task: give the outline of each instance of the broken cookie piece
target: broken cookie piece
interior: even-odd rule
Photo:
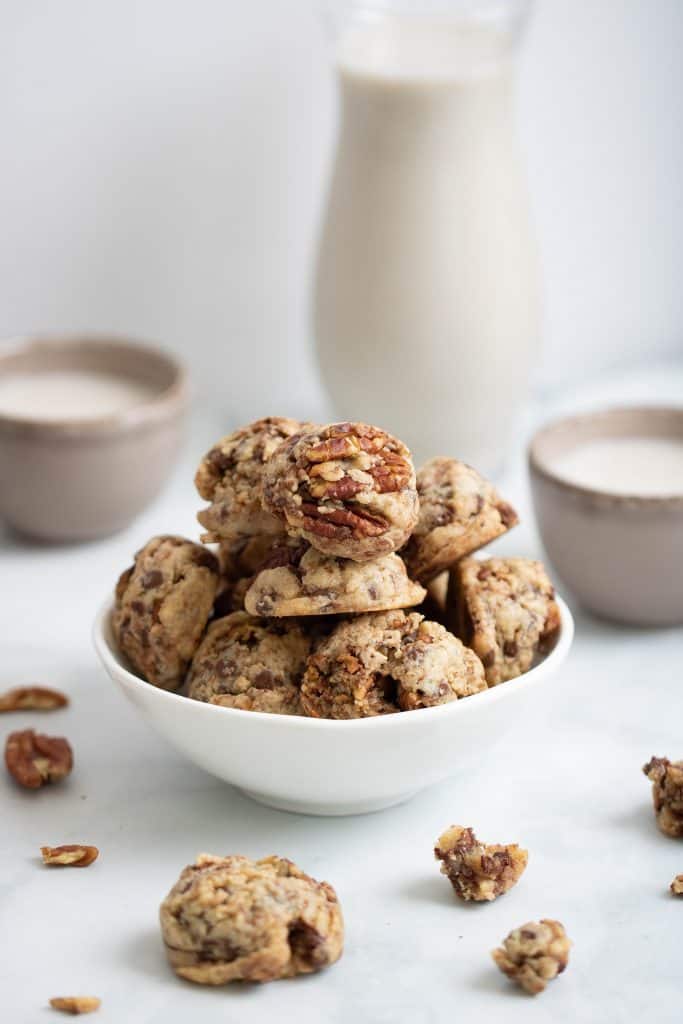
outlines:
[[[541,922],[529,922],[512,931],[503,942],[502,946],[492,951],[492,956],[498,968],[530,994],[534,995],[543,991],[548,983],[564,971],[568,963],[571,944],[561,923],[551,919],[541,919]]]
[[[180,977],[199,984],[221,985],[236,981],[265,982],[318,971],[338,961],[343,949],[343,917],[334,889],[327,882],[317,882],[288,860],[274,855],[254,862],[243,855],[223,857],[201,854],[195,863],[185,868],[161,906],[160,917],[162,936],[170,964]]]
[[[516,844],[502,845],[485,845],[477,839],[472,829],[454,825],[445,831],[439,838],[434,849],[435,857],[441,861],[441,872],[448,877],[457,896],[466,901],[491,901],[506,892],[516,884],[527,865],[528,853]]]
[[[683,874],[678,874],[672,881],[670,886],[670,890],[674,896],[683,896]]]
[[[683,761],[672,762],[667,758],[653,757],[643,768],[643,772],[653,783],[652,790],[653,802],[657,823],[661,831],[671,837],[678,838],[683,837]]]

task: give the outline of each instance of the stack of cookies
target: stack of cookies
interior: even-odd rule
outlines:
[[[553,643],[560,624],[552,586],[540,562],[523,559],[473,559],[471,554],[517,523],[516,511],[475,470],[453,458],[433,458],[416,475],[407,446],[379,428],[361,423],[337,423],[322,427],[283,418],[266,418],[220,440],[203,458],[194,480],[201,497],[209,503],[197,516],[205,530],[201,544],[175,536],[155,537],[137,554],[135,563],[118,581],[113,626],[120,647],[136,671],[154,685],[184,690],[192,698],[232,708],[325,718],[351,719],[439,705],[468,696],[525,672]]]

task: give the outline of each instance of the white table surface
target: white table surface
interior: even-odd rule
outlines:
[[[576,610],[577,636],[569,661],[528,718],[490,754],[483,735],[479,771],[434,787],[402,806],[365,817],[330,819],[296,816],[260,807],[183,760],[143,724],[97,665],[88,634],[95,611],[135,549],[156,531],[196,534],[192,468],[217,431],[199,426],[172,483],[152,508],[123,534],[85,547],[38,547],[0,533],[1,629],[0,689],[39,681],[65,690],[73,701],[63,712],[4,715],[3,732],[31,726],[72,740],[76,768],[67,783],[34,792],[21,791],[7,776],[1,779],[2,825],[0,892],[0,1020],[18,1024],[50,1020],[49,996],[95,993],[104,1003],[94,1020],[129,1024],[255,1022],[415,1024],[456,1020],[570,1022],[681,1021],[683,904],[669,895],[668,884],[683,868],[683,844],[657,832],[641,765],[653,754],[683,757],[683,630],[633,630],[600,622]],[[277,851],[337,888],[346,919],[346,950],[339,964],[317,976],[267,985],[203,989],[176,979],[165,962],[157,922],[157,906],[183,867],[200,851],[261,856]],[[433,841],[452,822],[470,825],[488,842],[518,841],[530,850],[530,865],[518,886],[493,904],[469,906],[457,902],[432,857]],[[561,919],[574,943],[569,969],[535,1001],[515,988],[494,968],[488,953],[515,925],[545,916]],[[683,398],[683,375],[636,373],[586,395],[545,405],[539,415],[604,398]],[[504,491],[521,510],[524,523],[496,547],[500,552],[539,555],[520,455],[504,483]],[[47,870],[39,862],[39,847],[71,842],[93,843],[101,849],[100,859],[86,870]]]

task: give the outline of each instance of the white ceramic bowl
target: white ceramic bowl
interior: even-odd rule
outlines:
[[[275,715],[214,706],[156,688],[133,674],[118,651],[111,629],[111,602],[101,610],[94,627],[95,648],[108,674],[157,731],[191,761],[212,774],[236,786],[257,801],[281,810],[320,815],[339,815],[371,812],[404,801],[421,789],[456,774],[473,755],[477,757],[521,717],[537,685],[547,684],[567,656],[574,633],[573,619],[566,604],[560,598],[561,630],[555,647],[542,662],[521,677],[478,694],[438,707],[358,720],[339,721]]]

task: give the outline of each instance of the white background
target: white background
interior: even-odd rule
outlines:
[[[232,420],[288,410],[302,416],[317,409],[318,391],[310,351],[307,298],[315,235],[335,127],[334,87],[317,0],[116,0],[0,0],[0,334],[59,328],[113,329],[163,341],[193,360],[199,393],[219,400]],[[683,4],[678,0],[542,0],[537,5],[524,46],[520,80],[520,122],[544,263],[547,306],[546,350],[540,380],[551,387],[591,375],[602,367],[682,352],[683,142],[679,109],[683,92]]]

